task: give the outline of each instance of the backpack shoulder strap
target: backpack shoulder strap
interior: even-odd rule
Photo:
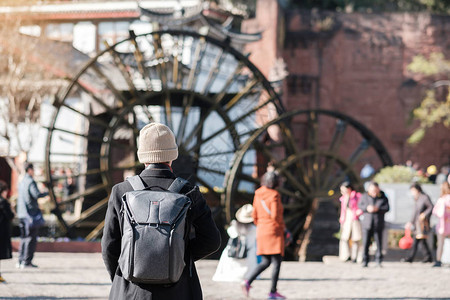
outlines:
[[[145,185],[144,185],[142,180],[139,175],[134,175],[136,176],[128,177],[126,180],[130,183],[134,190],[141,190],[145,189]]]
[[[265,211],[271,216],[271,212],[266,203],[265,200],[261,200],[261,203]]]
[[[178,177],[172,182],[173,183],[169,186],[168,190],[172,192],[179,193],[182,189],[188,182],[188,181],[182,178]]]

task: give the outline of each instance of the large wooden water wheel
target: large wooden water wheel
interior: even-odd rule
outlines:
[[[46,172],[52,198],[56,207],[54,211],[62,228],[61,234],[94,238],[100,234],[111,187],[133,173],[139,172],[143,167],[136,159],[138,131],[149,122],[158,121],[167,124],[175,133],[179,147],[179,158],[173,166],[176,174],[204,187],[211,205],[217,214],[221,212],[220,196],[225,174],[235,153],[260,126],[262,118],[284,112],[280,101],[267,80],[245,56],[231,46],[228,40],[221,41],[195,32],[176,30],[165,30],[136,36],[132,31],[128,39],[111,46],[92,58],[72,80],[71,84],[55,102],[52,121],[48,128],[48,137],[46,151]]]
[[[283,177],[283,183],[278,189],[281,194],[285,210],[284,218],[287,226],[296,238],[301,233],[306,219],[314,199],[336,198],[341,183],[347,180],[352,182],[357,188],[361,190],[365,181],[371,178],[361,178],[359,172],[363,162],[369,162],[378,168],[392,164],[390,156],[378,138],[368,129],[364,125],[352,118],[339,112],[319,110],[300,110],[288,112],[264,124],[250,136],[236,153],[233,159],[233,164],[225,179],[225,189],[224,198],[227,220],[231,220],[236,210],[245,203],[251,203],[255,190],[259,185],[259,178],[269,164]]]

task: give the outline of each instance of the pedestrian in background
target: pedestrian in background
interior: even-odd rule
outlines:
[[[213,277],[213,281],[240,282],[244,279],[245,275],[252,271],[257,266],[256,245],[256,227],[253,223],[253,218],[252,216],[253,208],[251,204],[246,204],[238,209],[235,215],[236,220],[232,220],[228,229],[227,228],[227,233],[230,237],[228,245],[224,249],[222,253],[215,273]],[[234,239],[240,242],[235,245],[230,245],[230,241]],[[238,251],[241,249],[231,249],[231,247],[244,247],[243,251]]]
[[[425,252],[423,262],[432,262],[432,254],[428,245],[427,240],[428,235],[430,231],[430,219],[433,209],[433,205],[431,201],[429,196],[423,192],[422,188],[419,183],[415,183],[409,188],[415,202],[415,206],[413,215],[410,222],[405,225],[405,228],[411,230],[414,226],[414,239],[413,246],[411,252],[408,257],[401,261],[406,262],[412,263],[416,254],[418,249],[418,245],[421,243]]]
[[[441,166],[440,173],[437,175],[436,180],[436,184],[442,185],[441,184],[447,181],[447,176],[448,176],[450,171],[450,167],[448,166],[443,166],[442,168]]]
[[[8,193],[8,186],[5,181],[0,180],[0,260],[11,259],[12,257],[11,232],[11,222],[14,217],[14,213],[12,212],[10,204],[7,199]],[[0,271],[0,282],[5,282],[5,280],[2,276]]]
[[[212,217],[210,209],[198,187],[187,183],[182,188],[179,193],[186,195],[192,201],[187,218],[187,224],[192,224],[189,228],[190,234],[185,235],[186,243],[184,258],[184,267],[180,278],[176,283],[168,284],[136,283],[125,279],[119,264],[119,258],[121,254],[122,228],[124,221],[122,198],[126,192],[132,192],[134,187],[126,180],[113,186],[108,204],[102,240],[102,256],[112,282],[109,299],[136,299],[173,300],[199,300],[203,299],[201,286],[194,262],[215,252],[220,246],[221,240],[219,231]],[[178,158],[178,148],[174,134],[166,125],[158,123],[150,123],[140,130],[137,155],[140,163],[144,164],[145,168],[139,175],[145,186],[167,190],[177,178],[171,168],[172,162]],[[161,257],[161,261],[168,260],[167,257]],[[148,245],[152,246],[152,241],[148,240]]]
[[[363,213],[361,218],[363,235],[363,267],[367,267],[369,262],[369,249],[372,238],[374,238],[377,246],[375,260],[378,267],[381,267],[383,255],[382,254],[382,235],[385,225],[384,216],[389,210],[389,202],[384,192],[380,190],[378,183],[373,181],[369,183],[367,192],[362,195],[359,203],[359,207]]]
[[[446,238],[450,237],[450,185],[447,181],[441,184],[441,196],[437,201],[432,213],[439,218],[438,222],[436,226],[437,242],[436,259],[435,263],[432,267],[441,267],[441,260],[444,246],[444,242]]]
[[[34,179],[34,166],[30,163],[25,163],[25,175],[19,185],[18,191],[17,208],[17,215],[20,220],[20,226],[21,238],[20,242],[18,266],[20,268],[35,268],[38,266],[32,263],[32,262],[36,248],[38,231],[39,227],[42,226],[43,218],[38,203],[38,198],[46,197],[49,193],[40,192]]]
[[[339,254],[340,260],[357,262],[362,260],[362,251],[361,245],[362,233],[361,224],[359,218],[363,213],[361,209],[359,209],[358,204],[360,200],[361,194],[354,190],[354,189],[350,182],[345,182],[341,184],[340,189],[342,196],[340,197],[341,207],[340,219],[339,220],[341,227],[340,235]],[[349,241],[352,240],[352,250],[350,253]]]
[[[277,291],[277,284],[279,276],[282,259],[284,255],[285,240],[284,236],[285,230],[285,224],[283,218],[283,207],[281,201],[281,197],[279,193],[276,189],[279,185],[279,175],[275,172],[268,172],[263,175],[261,182],[261,187],[255,191],[253,206],[254,209],[252,214],[257,230],[256,236],[257,244],[257,255],[262,256],[262,261],[246,279],[242,284],[244,294],[248,297],[252,282],[266,269],[273,264],[271,289],[267,299],[287,299]]]

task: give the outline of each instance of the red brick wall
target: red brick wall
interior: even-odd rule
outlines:
[[[373,131],[384,144],[395,163],[403,163],[408,159],[418,162],[423,168],[431,164],[441,165],[450,162],[450,131],[442,126],[436,126],[429,131],[426,137],[419,145],[411,147],[405,141],[417,124],[409,125],[408,120],[411,111],[421,100],[424,94],[423,79],[409,72],[406,68],[416,54],[427,55],[434,51],[443,52],[450,59],[450,17],[403,13],[389,14],[369,14],[313,13],[309,11],[279,11],[275,0],[260,0],[258,4],[257,17],[245,25],[244,30],[253,31],[258,27],[264,31],[262,40],[247,47],[252,53],[250,59],[267,75],[276,57],[283,57],[290,75],[284,82],[283,101],[287,109],[320,108],[335,110],[352,116]],[[322,137],[325,143],[327,139],[331,139],[331,135]]]

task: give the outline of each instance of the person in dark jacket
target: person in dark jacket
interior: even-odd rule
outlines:
[[[34,166],[30,163],[25,163],[25,175],[19,185],[18,191],[17,208],[17,216],[20,220],[21,241],[20,242],[18,267],[22,268],[27,268],[29,267],[34,268],[38,267],[32,262],[36,248],[38,231],[39,227],[33,226],[32,221],[33,217],[41,213],[38,203],[38,199],[46,196],[49,194],[40,192],[34,179],[33,180],[34,172]]]
[[[382,258],[382,235],[385,223],[384,218],[385,213],[389,211],[389,203],[387,198],[383,191],[380,190],[378,183],[374,182],[369,182],[367,193],[363,194],[358,205],[363,212],[361,219],[361,222],[363,234],[363,267],[367,267],[369,260],[369,248],[372,238],[374,238],[377,245],[377,249],[375,259],[377,266],[381,266]]]
[[[8,186],[5,181],[0,180],[0,260],[11,259],[12,257],[11,232],[11,222],[14,217],[14,213],[12,211],[9,203],[7,199],[8,191]],[[0,282],[5,282],[5,279],[0,274]]]
[[[415,206],[413,215],[410,221],[405,226],[406,229],[411,229],[414,225],[415,232],[413,246],[409,256],[401,261],[412,263],[417,252],[418,246],[420,242],[425,250],[423,262],[432,262],[432,254],[428,245],[427,240],[428,234],[430,230],[430,220],[433,209],[433,205],[431,201],[429,196],[423,192],[422,188],[419,183],[415,183],[410,187],[410,191],[415,201]]]
[[[194,262],[211,254],[219,249],[221,241],[220,234],[212,218],[210,209],[207,204],[198,187],[188,184],[180,191],[193,201],[188,216],[188,221],[191,225],[191,236],[187,244],[185,255],[185,267],[179,281],[170,285],[144,284],[136,284],[123,278],[118,262],[121,250],[121,245],[123,217],[121,213],[122,204],[121,199],[125,192],[132,191],[132,187],[127,180],[113,186],[108,204],[102,240],[102,256],[108,272],[112,280],[112,284],[109,299],[141,299],[164,300],[179,300],[183,299],[196,300],[203,299],[200,283]],[[139,174],[146,186],[157,186],[167,189],[176,177],[172,171],[171,164],[178,156],[178,149],[173,132],[165,125],[157,123],[150,123],[140,130],[138,157],[140,162],[145,164],[145,169]]]

